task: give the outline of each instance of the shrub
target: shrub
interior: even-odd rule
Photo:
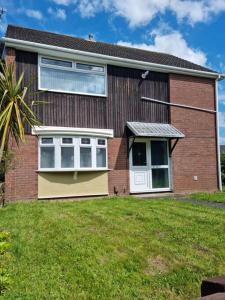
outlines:
[[[6,268],[8,255],[8,251],[10,247],[10,241],[9,243],[10,238],[10,234],[8,232],[4,231],[0,231],[0,295],[2,295],[8,288],[10,284],[11,280],[9,275],[7,272]]]
[[[221,172],[222,182],[224,186],[225,184],[225,153],[221,153]]]
[[[13,159],[14,156],[12,151],[8,150],[9,151],[4,151],[3,154],[2,159],[0,163],[0,182],[3,182],[4,180],[5,174],[8,170],[12,169]]]

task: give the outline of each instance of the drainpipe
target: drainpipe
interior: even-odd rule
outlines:
[[[215,88],[216,106],[216,126],[217,144],[217,160],[218,176],[219,190],[222,191],[222,186],[221,169],[220,153],[220,149],[219,132],[219,112],[218,95],[218,81],[222,80],[224,78],[220,75],[219,75],[215,82]]]

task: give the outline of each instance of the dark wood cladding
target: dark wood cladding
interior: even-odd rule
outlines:
[[[118,137],[125,135],[126,121],[136,121],[166,123],[169,121],[169,115],[168,106],[141,100],[141,96],[151,97],[165,101],[168,101],[168,78],[167,74],[151,72],[146,80],[141,80],[141,74],[144,72],[140,70],[111,66],[107,66],[108,78],[108,97],[85,96],[81,95],[57,93],[58,92],[43,92],[37,93],[38,89],[38,68],[37,64],[38,58],[37,54],[21,51],[16,51],[17,72],[17,76],[23,72],[25,77],[25,85],[30,85],[28,98],[30,100],[39,100],[47,103],[35,106],[34,109],[42,123],[47,126],[85,127],[88,128],[109,128],[114,129],[115,136]]]
[[[145,122],[168,123],[168,108],[166,105],[153,103],[148,101],[141,100],[142,96],[168,101],[168,79],[167,74],[163,74],[154,72],[151,72],[146,80],[141,80],[141,74],[144,72],[140,70],[111,66],[108,66],[108,101],[107,118],[108,124],[112,124],[112,127],[115,131],[116,136],[124,136],[125,126],[127,121],[141,121]]]

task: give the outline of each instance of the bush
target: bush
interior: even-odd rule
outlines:
[[[221,153],[221,170],[222,184],[225,185],[225,153]]]
[[[10,247],[10,241],[9,243],[10,238],[10,234],[9,233],[4,231],[0,231],[0,295],[2,295],[8,288],[10,284],[11,280],[9,275],[7,272],[6,268],[8,255],[8,251]]]
[[[9,151],[4,151],[3,154],[2,161],[1,159],[0,166],[0,182],[3,182],[4,180],[5,174],[8,170],[12,168],[13,156],[13,152],[8,150]]]

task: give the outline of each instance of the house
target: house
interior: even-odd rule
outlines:
[[[19,147],[12,145],[15,155],[14,167],[6,176],[6,199],[10,201],[21,199],[36,199],[104,195],[121,195],[133,193],[214,191],[221,188],[219,161],[218,127],[217,122],[217,81],[222,78],[217,72],[168,54],[147,51],[47,32],[9,25],[6,34],[2,39],[4,46],[3,57],[7,62],[16,64],[16,74],[25,73],[25,85],[30,85],[29,101],[42,100],[48,103],[33,107],[42,123],[40,127],[31,128],[27,127],[26,142]]]

